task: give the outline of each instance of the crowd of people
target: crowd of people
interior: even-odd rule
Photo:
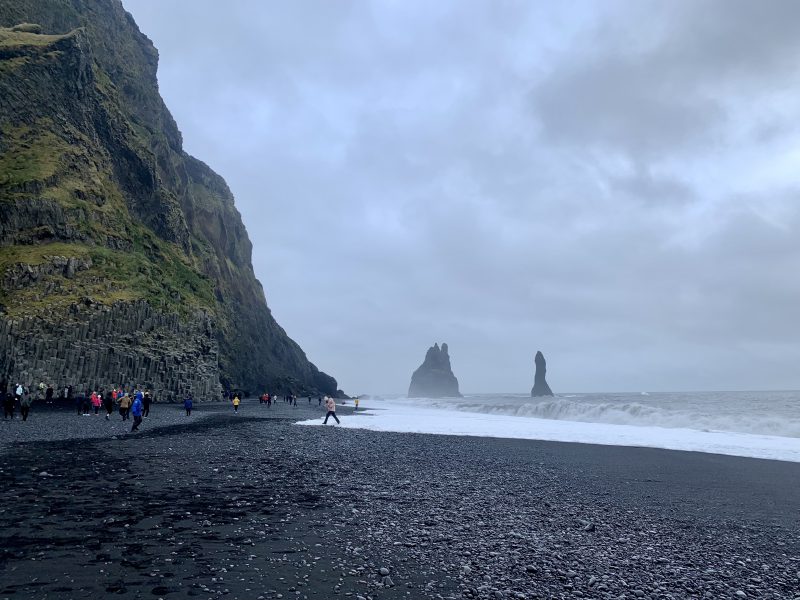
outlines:
[[[149,389],[135,386],[121,386],[108,389],[100,388],[76,394],[71,384],[60,389],[57,395],[53,385],[42,382],[32,389],[22,383],[10,384],[5,379],[0,382],[0,402],[3,408],[4,420],[14,420],[18,408],[22,422],[27,421],[33,402],[38,401],[51,405],[57,400],[72,402],[78,415],[87,416],[95,416],[103,414],[108,421],[116,409],[124,422],[132,419],[131,432],[138,431],[143,419],[149,417],[154,401],[153,395]],[[290,392],[281,396],[265,393],[259,397],[260,404],[266,404],[268,408],[280,398],[287,404],[297,407],[298,396]],[[336,413],[336,405],[333,398],[326,396],[317,396],[318,406],[325,405],[326,413],[324,425],[331,416],[339,423]],[[222,398],[230,401],[235,414],[238,413],[241,402],[241,393],[226,392]],[[193,394],[189,392],[183,402],[187,417],[191,415],[194,403]],[[312,396],[307,396],[308,404],[312,405]],[[356,399],[356,410],[359,403]]]
[[[42,382],[33,388],[21,383],[9,385],[8,380],[1,380],[0,385],[0,402],[3,408],[4,420],[14,420],[18,408],[23,422],[27,421],[34,401],[52,404],[57,400],[72,402],[78,415],[89,416],[98,416],[104,410],[106,421],[110,419],[116,407],[123,422],[132,419],[132,431],[137,431],[144,418],[149,417],[154,399],[149,389],[137,387],[117,387],[107,390],[101,388],[75,394],[72,386],[65,386],[57,397],[53,385]]]

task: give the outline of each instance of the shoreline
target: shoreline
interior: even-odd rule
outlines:
[[[180,403],[154,403],[152,417],[144,419],[139,433],[131,434],[132,417],[124,422],[115,408],[108,423],[102,408],[99,415],[80,415],[66,405],[46,405],[32,411],[28,422],[23,423],[18,411],[13,421],[0,420],[0,451],[10,444],[35,442],[66,441],[85,441],[111,439],[157,431],[167,427],[190,425],[199,420],[228,415],[232,418],[242,420],[268,420],[278,418],[303,427],[318,427],[326,411],[313,403],[299,402],[297,408],[284,403],[267,408],[251,398],[243,400],[239,415],[234,414],[229,402],[204,402],[194,404],[191,417],[186,417]],[[800,460],[725,453],[702,449],[689,449],[614,443],[600,443],[593,441],[565,440],[477,433],[459,433],[428,431],[409,431],[387,428],[373,428],[354,425],[349,419],[375,416],[371,411],[383,411],[388,409],[378,406],[366,406],[362,405],[357,412],[351,405],[337,405],[337,414],[348,418],[339,428],[384,433],[526,442],[545,445],[586,446],[599,449],[612,448],[673,453],[683,453],[759,461],[795,464],[800,465]],[[732,432],[717,432],[722,434],[751,435]],[[581,425],[610,425],[580,422]],[[800,453],[800,438],[796,442]],[[86,425],[76,425],[85,420]],[[673,428],[659,428],[669,431]]]
[[[237,417],[214,409],[204,418],[116,438],[17,443],[0,448],[0,474],[6,482],[0,493],[0,597],[90,598],[113,593],[129,598],[328,598],[350,594],[355,598],[631,598],[740,597],[793,599],[800,586],[800,489],[800,464],[656,449],[547,442],[294,426],[294,420],[325,414],[316,407],[261,406],[247,401]],[[355,418],[340,408],[342,419]]]
[[[357,425],[349,421],[344,427],[387,432],[484,437],[503,439],[519,439],[612,446],[662,449],[754,458],[800,463],[800,438],[722,430],[706,430],[648,425],[626,425],[610,423],[579,421],[432,408],[388,401],[381,404],[366,404],[359,414],[365,419]],[[315,421],[299,423],[305,425],[317,425]]]

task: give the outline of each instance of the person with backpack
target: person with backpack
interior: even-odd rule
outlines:
[[[191,413],[193,406],[193,400],[192,393],[190,392],[184,401],[184,408],[186,411],[186,415],[187,417],[191,415]]]
[[[324,420],[323,425],[327,424],[328,418],[332,416],[336,420],[337,424],[341,424],[336,414],[336,405],[334,399],[326,396],[325,400],[325,404],[327,411],[327,413]]]
[[[142,422],[143,418],[142,416],[144,408],[143,407],[143,403],[141,398],[137,396],[132,404],[131,411],[133,415],[133,423],[131,431],[132,432],[138,431],[138,428]]]
[[[240,404],[239,394],[235,394],[233,399],[232,402],[235,414],[238,413],[238,409]]]

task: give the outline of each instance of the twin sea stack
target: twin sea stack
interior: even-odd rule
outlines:
[[[0,375],[32,386],[41,382],[73,386],[80,391],[115,385],[145,385],[161,400],[176,399],[191,390],[197,399],[217,399],[223,387],[256,392],[336,395],[337,381],[318,370],[273,318],[251,264],[251,244],[228,185],[210,167],[183,151],[181,133],[159,94],[156,74],[159,54],[118,0],[0,0]]]
[[[413,374],[408,394],[410,398],[419,397],[428,398],[461,397],[458,385],[458,381],[452,371],[447,344],[443,343],[441,348],[436,344],[428,350],[424,362]],[[537,351],[535,358],[535,380],[531,393],[531,397],[550,396],[554,395],[546,381],[546,361],[541,351]]]
[[[428,349],[423,364],[413,373],[408,394],[409,398],[420,397],[427,398],[460,397],[458,381],[452,371],[447,344],[443,343],[440,348],[437,344]]]

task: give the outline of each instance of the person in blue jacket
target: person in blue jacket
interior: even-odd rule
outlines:
[[[133,415],[133,423],[132,427],[131,432],[137,431],[139,426],[142,421],[143,408],[143,404],[141,398],[137,396],[135,399],[131,408],[131,411]]]
[[[191,392],[190,392],[187,397],[184,401],[184,407],[186,411],[186,415],[190,417],[191,413],[193,405],[193,400]]]

